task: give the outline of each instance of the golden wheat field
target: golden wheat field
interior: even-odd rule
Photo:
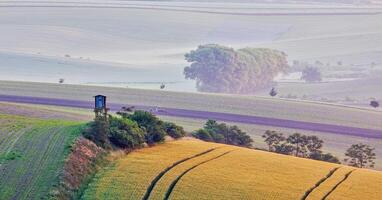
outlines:
[[[362,169],[356,169],[351,167],[282,155],[261,151],[219,144],[209,143],[196,140],[179,140],[135,151],[115,161],[113,165],[103,170],[97,174],[84,193],[83,199],[195,199],[308,199],[312,200],[319,199],[379,199],[382,195],[382,173],[377,171]]]

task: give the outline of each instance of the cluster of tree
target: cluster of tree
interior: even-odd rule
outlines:
[[[267,130],[263,135],[264,141],[268,144],[269,151],[289,155],[293,155],[299,157],[307,158],[335,163],[340,163],[339,159],[329,153],[323,153],[321,149],[322,149],[324,141],[315,136],[308,136],[297,133],[295,133],[286,137],[281,133],[274,131]]]
[[[291,66],[290,70],[293,71],[297,72],[301,71],[302,73],[301,79],[306,81],[307,82],[318,82],[322,81],[322,75],[320,69],[321,69],[325,66],[324,65],[322,62],[318,61],[311,63],[300,61],[294,60],[292,65]]]
[[[322,80],[322,76],[320,71],[319,68],[312,66],[307,66],[302,72],[302,74],[301,79],[306,81],[307,82],[321,82]]]
[[[376,159],[376,155],[374,152],[374,148],[370,147],[371,146],[364,144],[360,143],[358,144],[354,144],[348,149],[347,150],[345,154],[346,158],[343,160],[346,162],[351,166],[352,166],[360,168],[369,167],[373,168],[375,163],[374,160]]]
[[[166,134],[176,139],[185,136],[186,133],[183,128],[173,123],[162,121],[150,112],[142,111],[138,111],[130,112],[129,108],[125,108],[122,111],[117,113],[120,116],[113,116],[109,115],[106,120],[104,116],[97,116],[93,122],[89,123],[88,127],[84,132],[84,136],[105,148],[110,148],[114,146],[122,148],[136,148],[140,147],[145,143],[149,145],[164,141]]]
[[[269,151],[278,153],[282,154],[291,155],[318,160],[335,163],[340,163],[338,158],[329,153],[323,153],[321,149],[322,149],[324,142],[316,136],[310,136],[302,135],[298,133],[293,134],[286,137],[281,133],[274,131],[267,130],[263,135],[264,141],[268,144]],[[347,150],[345,154],[346,158],[344,160],[348,165],[361,168],[368,167],[374,167],[376,156],[374,152],[375,149],[365,144],[360,143],[358,144],[354,144],[349,148]]]
[[[214,120],[208,120],[205,124],[203,128],[196,131],[192,133],[194,137],[205,141],[221,143],[239,146],[247,147],[251,147],[252,145],[253,140],[246,133],[241,130],[236,126],[228,126],[227,124],[223,123],[218,123]]]
[[[214,44],[200,45],[198,48],[185,55],[185,59],[192,64],[184,68],[184,74],[186,79],[191,79],[196,80],[196,86],[199,91],[206,92],[229,93],[245,93],[243,94],[253,93],[259,89],[262,89],[268,87],[272,84],[273,78],[280,73],[286,71],[289,66],[288,65],[285,53],[276,50],[259,48],[245,48],[237,50],[227,47]]]

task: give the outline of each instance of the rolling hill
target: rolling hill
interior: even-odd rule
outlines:
[[[381,43],[382,39],[380,14],[382,10],[380,6],[361,6],[334,4],[281,4],[232,3],[228,1],[210,2],[186,2],[140,1],[136,2],[126,1],[102,1],[98,0],[86,1],[30,1],[0,1],[0,24],[2,28],[0,40],[0,70],[5,73],[0,74],[0,79],[13,80],[45,81],[54,82],[60,78],[65,78],[69,83],[108,82],[134,82],[167,81],[171,82],[184,81],[182,70],[185,65],[184,54],[201,44],[210,43],[217,43],[238,48],[250,46],[273,48],[284,51],[288,54],[290,60],[320,60],[324,62],[341,60],[345,63],[358,64],[380,63]],[[105,73],[105,76],[87,76],[89,72],[93,75]],[[167,76],[163,76],[163,69],[172,74]],[[188,86],[187,91],[193,90]],[[114,72],[106,70],[112,68]]]
[[[167,143],[150,148],[146,148],[135,151],[119,159],[112,165],[100,172],[86,190],[83,199],[103,199],[107,198],[118,199],[334,199],[378,199],[382,194],[380,188],[382,181],[382,172],[363,169],[357,169],[345,166],[275,154],[267,152],[236,147],[203,142],[195,140],[181,140]]]
[[[239,114],[262,117],[328,124],[371,129],[382,130],[382,125],[380,122],[382,118],[382,112],[378,109],[369,109],[345,106],[336,104],[280,99],[252,96],[238,96],[218,94],[209,94],[177,92],[123,88],[116,88],[92,86],[73,85],[63,84],[64,85],[41,83],[0,81],[0,95],[17,95],[37,97],[43,97],[87,101],[89,106],[93,106],[92,99],[95,94],[103,94],[108,96],[108,103],[113,103],[127,105],[140,105],[145,106],[195,110],[196,111],[207,111],[225,113]],[[265,130],[276,130],[288,135],[297,132],[310,135],[316,135],[325,141],[324,150],[332,153],[342,159],[345,151],[351,144],[360,143],[364,143],[372,146],[376,148],[377,157],[376,164],[376,169],[382,169],[382,161],[380,158],[382,151],[380,139],[358,137],[313,131],[270,126],[264,126],[256,124],[244,124],[235,122],[231,125],[237,125],[251,135],[255,141],[254,145],[259,148],[265,148],[263,140],[261,137]],[[199,119],[176,117],[168,117],[164,116],[166,120],[171,121],[183,126],[190,132],[202,127],[206,119]],[[92,118],[92,110],[84,110],[88,120]]]

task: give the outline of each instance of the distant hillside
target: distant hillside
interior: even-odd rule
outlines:
[[[353,168],[345,166],[286,156],[260,151],[192,140],[181,140],[135,151],[119,159],[113,165],[99,173],[86,191],[82,199],[268,199],[348,199],[360,199],[377,200],[382,194],[380,187],[382,183],[382,172]]]

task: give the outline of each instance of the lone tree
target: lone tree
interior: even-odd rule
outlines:
[[[186,79],[196,80],[196,86],[199,91],[205,92],[228,93],[239,93],[244,94],[253,93],[259,89],[263,89],[270,86],[274,77],[278,75],[281,72],[285,72],[289,66],[286,58],[286,54],[277,50],[258,48],[246,48],[237,50],[227,47],[214,44],[200,45],[198,48],[185,55],[186,62],[192,63],[190,65],[184,68],[184,74]]]
[[[270,96],[274,97],[275,96],[277,95],[277,92],[275,88],[273,87],[270,92],[270,94],[269,92]]]
[[[379,102],[375,100],[373,100],[370,102],[370,106],[374,107],[375,108],[379,107]]]
[[[63,84],[65,80],[62,78],[60,78],[59,81],[60,84]]]
[[[374,152],[374,148],[370,147],[369,145],[365,145],[365,144],[360,143],[358,144],[354,144],[346,151],[345,156],[348,157],[343,160],[348,163],[351,167],[352,166],[360,168],[369,167],[373,168],[375,163],[374,160],[376,159],[376,155]]]
[[[322,80],[321,73],[317,67],[309,66],[302,71],[302,74],[301,79],[305,80],[307,82],[320,82]]]

